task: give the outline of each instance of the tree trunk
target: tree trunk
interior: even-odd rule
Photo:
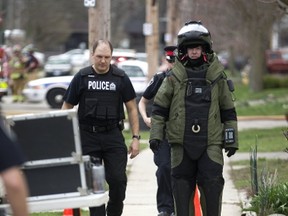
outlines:
[[[262,90],[263,88],[263,81],[262,76],[263,78],[263,71],[264,69],[263,64],[264,66],[263,59],[264,59],[263,54],[263,48],[261,37],[260,35],[255,35],[254,43],[251,41],[250,51],[251,55],[251,70],[249,75],[249,79],[250,89],[254,92],[258,92]]]

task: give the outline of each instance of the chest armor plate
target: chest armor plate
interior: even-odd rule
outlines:
[[[80,114],[79,116],[80,122],[84,122],[90,124],[100,123],[107,122],[117,122],[120,118],[120,114],[123,109],[123,103],[121,97],[121,77],[112,75],[105,76],[99,76],[89,75],[84,78],[85,91],[79,106],[80,110]]]
[[[203,68],[205,69],[194,71],[190,69],[186,69],[188,76],[185,98],[185,108],[186,112],[185,117],[185,125],[184,148],[188,151],[190,156],[195,159],[202,154],[202,152],[206,149],[208,137],[208,131],[207,133],[208,125],[208,120],[209,110],[211,103],[211,84],[206,78],[207,69]]]

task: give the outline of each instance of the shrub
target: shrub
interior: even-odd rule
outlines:
[[[256,212],[258,216],[266,216],[270,214],[281,214],[288,215],[288,183],[286,182],[281,184],[277,184],[277,169],[272,174],[267,171],[267,169],[263,169],[261,174],[261,178],[260,185],[258,185],[257,176],[257,142],[255,148],[251,150],[250,161],[251,175],[253,196],[250,203],[250,207],[242,209],[245,211],[249,211]],[[283,133],[288,141],[288,130],[283,130]],[[288,152],[288,147],[284,151]]]
[[[267,180],[266,185],[263,185],[259,187],[259,191],[258,195],[253,196],[250,205],[251,203],[251,208],[243,209],[246,211],[253,211],[257,213],[257,215],[262,216],[266,216],[270,214],[276,213],[281,214],[288,215],[288,183],[284,183],[279,185],[275,185],[275,184],[276,183],[272,182],[275,176],[271,175]]]
[[[279,76],[267,75],[263,77],[263,87],[264,89],[279,88],[287,88],[288,86],[288,76]]]

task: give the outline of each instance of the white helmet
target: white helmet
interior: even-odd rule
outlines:
[[[180,30],[177,37],[178,41],[177,45],[179,50],[183,50],[183,48],[187,48],[190,45],[202,45],[204,49],[208,53],[212,51],[212,42],[210,33],[207,28],[202,25],[201,21],[189,21],[191,22],[186,22],[185,24]]]

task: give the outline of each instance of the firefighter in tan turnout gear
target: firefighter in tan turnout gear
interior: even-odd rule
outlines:
[[[22,91],[27,81],[27,75],[25,69],[25,62],[21,52],[21,48],[18,44],[13,47],[13,54],[9,62],[10,80],[10,85],[12,90],[12,94],[13,102],[23,102],[24,100],[24,96],[22,95]]]

